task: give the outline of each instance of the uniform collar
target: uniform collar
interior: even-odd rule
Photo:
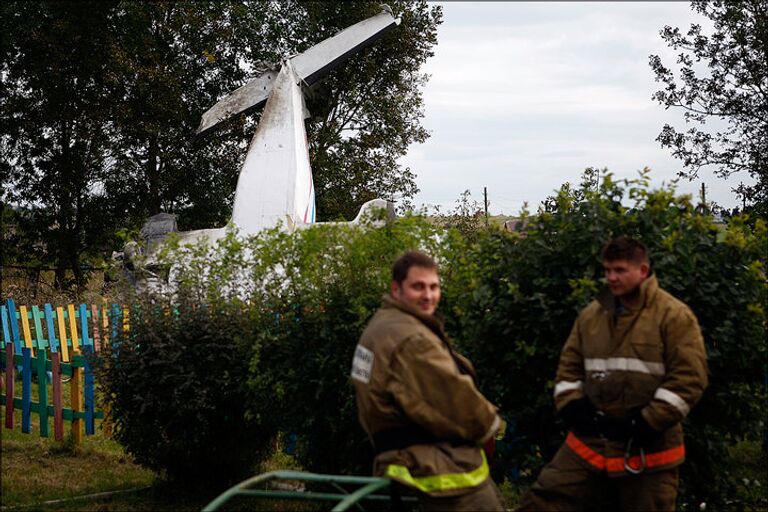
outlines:
[[[638,301],[639,307],[636,309],[642,309],[650,304],[654,297],[658,289],[658,282],[655,274],[651,273],[640,285],[640,300]],[[611,294],[609,286],[605,285],[598,295],[597,299],[605,310],[612,313],[616,312],[618,300]],[[627,308],[624,311],[634,311]]]
[[[413,316],[433,332],[445,345],[456,365],[459,372],[470,376],[477,387],[478,383],[476,373],[472,365],[468,361],[457,355],[452,346],[449,338],[444,329],[444,322],[442,316],[437,312],[431,315],[427,315],[416,309],[395,299],[389,294],[385,294],[382,298],[382,309],[396,309],[406,314]]]
[[[449,344],[449,339],[444,329],[444,325],[442,317],[437,313],[431,315],[427,315],[416,309],[394,298],[389,294],[384,294],[382,298],[382,308],[388,309],[391,308],[397,309],[416,318],[425,325],[432,331],[442,340]]]

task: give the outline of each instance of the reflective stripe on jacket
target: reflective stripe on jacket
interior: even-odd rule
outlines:
[[[651,275],[640,286],[639,306],[635,309],[617,310],[616,302],[607,289],[581,312],[562,351],[554,388],[555,405],[559,411],[570,401],[587,396],[596,407],[607,415],[622,418],[631,410],[641,407],[643,418],[661,434],[645,448],[646,457],[658,462],[647,470],[660,470],[681,464],[684,459],[683,434],[680,422],[700,398],[707,384],[706,352],[697,319],[687,306],[659,287],[655,276]],[[623,474],[624,443],[590,436],[568,436],[572,440],[579,440],[590,450],[605,459],[604,470]],[[577,451],[573,442],[565,444],[584,459],[585,450]],[[612,466],[611,460],[622,458],[621,468]],[[668,455],[656,457],[651,455],[661,453]],[[602,465],[588,464],[594,468]]]
[[[486,458],[482,449],[479,450],[482,461],[481,465],[474,470],[464,473],[442,474],[418,477],[413,477],[406,466],[395,464],[388,465],[384,471],[383,476],[396,480],[403,484],[408,485],[428,494],[438,491],[450,491],[471,488],[481,485],[489,476],[489,468]]]
[[[626,471],[625,463],[635,470],[643,470],[650,471],[662,467],[667,468],[680,463],[684,460],[685,452],[684,444],[679,445],[670,449],[656,452],[646,455],[644,459],[637,455],[632,455],[628,458],[622,457],[606,457],[591,448],[583,442],[573,433],[569,433],[566,439],[566,445],[583,460],[597,470],[619,475]]]
[[[379,451],[374,460],[374,474],[391,478],[433,496],[454,496],[464,494],[486,481],[489,475],[487,463],[479,445],[494,435],[501,423],[494,406],[477,390],[474,369],[469,361],[453,351],[439,321],[432,316],[426,316],[396,301],[389,296],[385,296],[381,307],[372,318],[362,335],[353,357],[351,381],[355,387],[359,421],[372,440],[384,437],[378,434],[416,426],[434,436],[435,442],[417,444]]]

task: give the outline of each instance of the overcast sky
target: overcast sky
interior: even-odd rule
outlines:
[[[415,205],[429,204],[452,208],[462,191],[469,189],[474,199],[482,202],[483,186],[488,188],[491,214],[516,215],[526,200],[533,209],[564,182],[579,183],[584,167],[606,167],[618,178],[633,177],[645,166],[650,167],[653,186],[674,179],[681,165],[655,140],[665,122],[684,128],[681,112],[665,109],[650,98],[659,87],[647,62],[650,54],[660,54],[666,66],[674,64],[675,56],[658,35],[665,24],[686,29],[692,21],[706,25],[707,20],[692,11],[688,2],[567,3],[551,2],[443,2],[444,22],[438,29],[438,44],[423,70],[432,76],[424,91],[425,111],[424,126],[432,132],[427,143],[413,146],[401,162],[415,171],[420,192],[415,199]],[[705,171],[696,182],[680,181],[679,192],[698,194],[702,179],[708,187],[708,199],[728,208],[739,204],[731,189],[747,176],[738,176],[726,182]]]

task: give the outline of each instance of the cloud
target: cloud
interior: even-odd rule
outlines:
[[[581,173],[586,166],[607,166],[620,177],[630,177],[646,165],[653,168],[653,182],[657,185],[674,178],[680,166],[655,140],[664,122],[682,125],[680,114],[665,110],[650,99],[657,87],[647,57],[658,53],[667,63],[674,63],[674,53],[662,42],[658,31],[665,25],[685,27],[702,19],[684,3],[474,3],[446,2],[434,57],[428,61],[423,70],[432,76],[424,91],[426,116],[424,123],[433,135],[424,145],[413,147],[403,162],[415,171],[421,192],[415,201],[451,206],[462,191],[469,188],[479,198],[484,185],[501,200],[494,203],[507,214],[527,201],[535,205],[566,181],[579,182]],[[735,206],[731,185],[708,178],[715,200],[726,206]]]

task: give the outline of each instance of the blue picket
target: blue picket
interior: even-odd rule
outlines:
[[[120,310],[118,304],[112,304],[112,311],[111,318],[112,322],[111,324],[112,330],[112,334],[111,339],[113,343],[117,340],[118,332],[118,324],[120,316]]]
[[[88,345],[84,345],[82,349],[85,361],[84,372],[85,426],[85,435],[93,435],[95,432],[94,409],[95,402],[94,397],[94,378],[89,359],[92,353],[92,346]]]
[[[31,308],[33,324],[35,328],[35,337],[33,341],[33,345],[36,350],[48,348],[48,344],[47,341],[43,335],[43,330],[41,322],[41,316],[39,307],[37,305],[33,305]]]
[[[92,338],[88,335],[88,315],[87,310],[85,304],[81,304],[79,308],[79,312],[81,328],[81,344],[83,347],[88,346],[93,346],[93,342]]]
[[[53,310],[51,304],[47,303],[44,306],[44,312],[46,323],[46,327],[49,335],[48,342],[52,353],[58,352],[58,340],[55,335],[55,331],[53,319]]]
[[[7,301],[7,306],[10,325],[11,337],[14,344],[16,353],[21,353],[22,346],[19,331],[18,323],[16,319],[16,310],[14,300],[9,298]]]
[[[8,321],[8,313],[7,309],[5,305],[0,305],[0,315],[2,324],[3,340],[3,345],[8,343],[12,343],[10,331],[10,325]]]

